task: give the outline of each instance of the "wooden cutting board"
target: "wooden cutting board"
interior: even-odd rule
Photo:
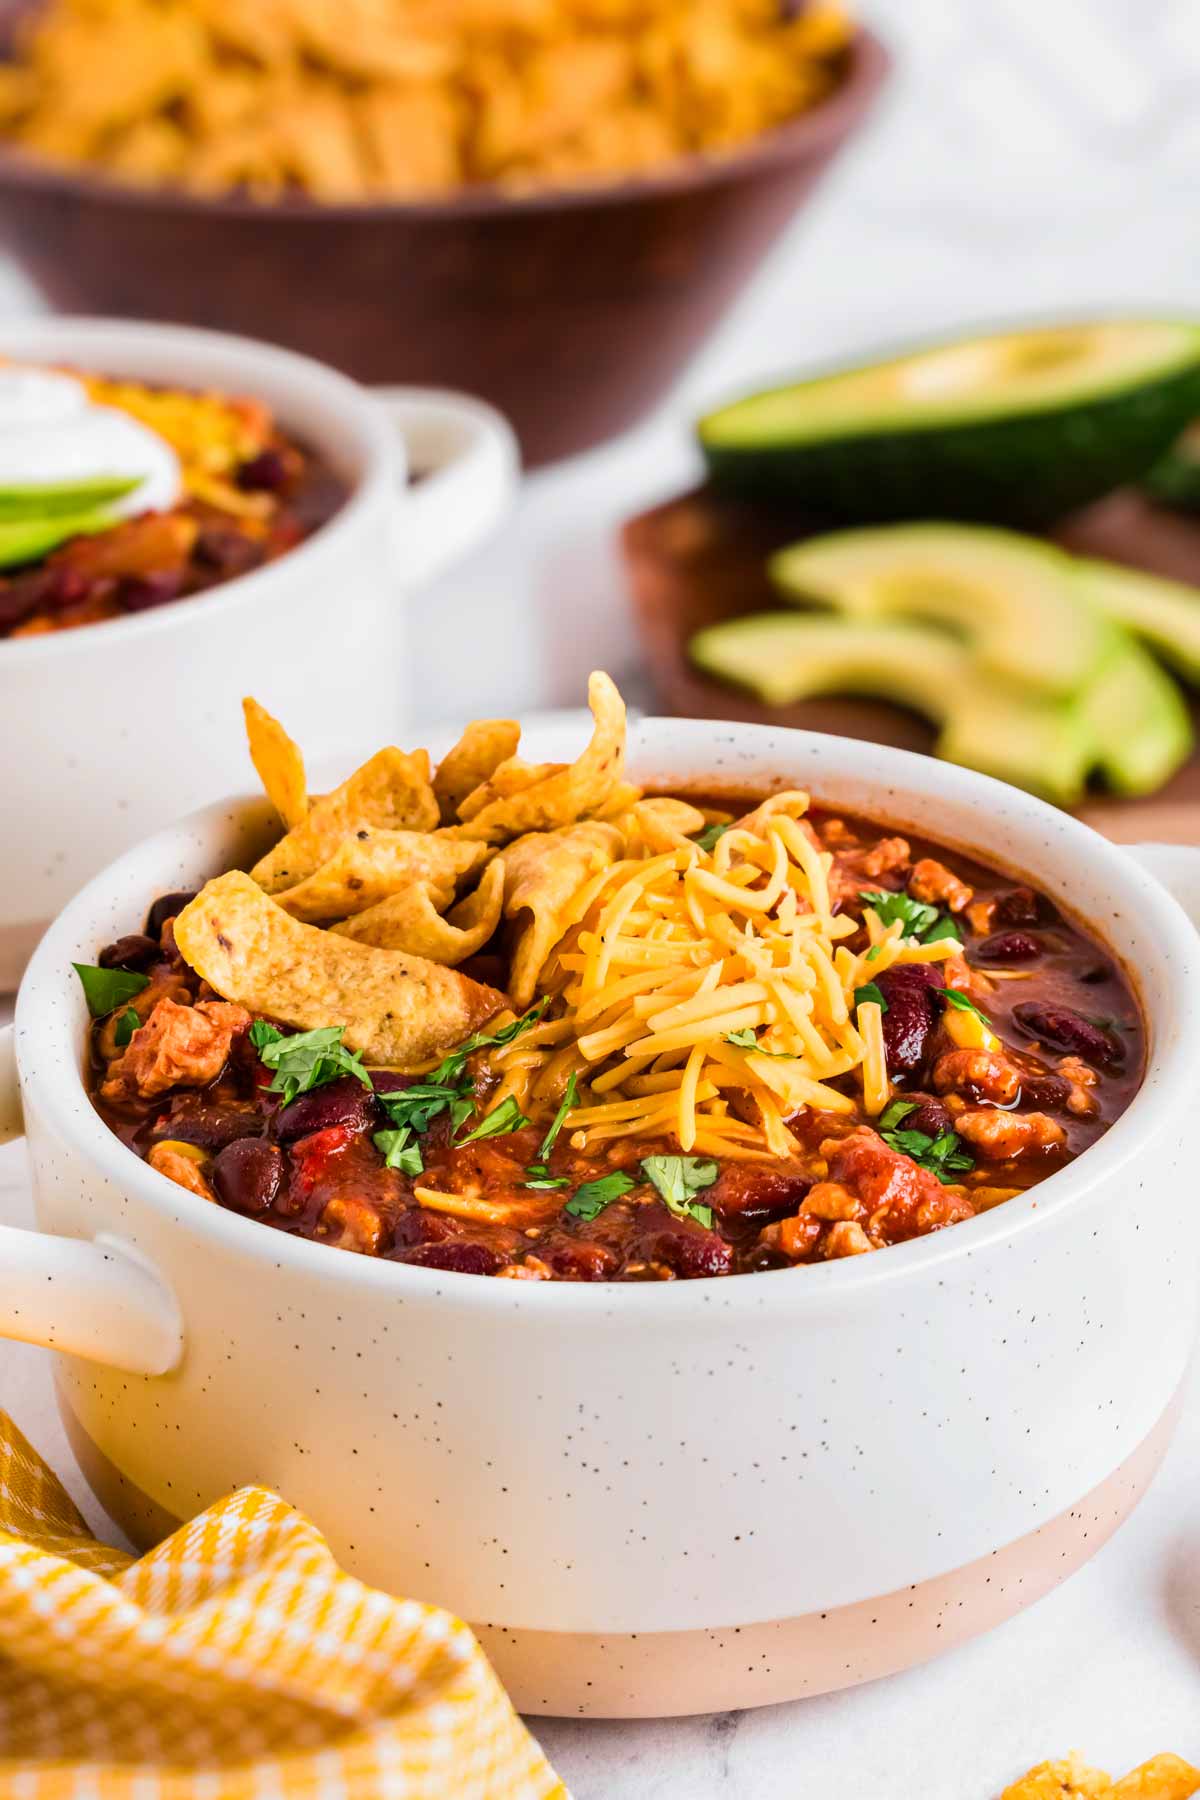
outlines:
[[[700,672],[687,659],[686,646],[694,631],[715,621],[779,605],[765,573],[766,558],[776,549],[825,527],[789,508],[768,508],[717,497],[708,487],[700,487],[633,518],[622,531],[622,546],[631,583],[636,621],[660,704],[674,715],[784,724],[928,752],[934,735],[924,720],[893,705],[854,699],[821,699],[774,709]],[[1161,509],[1129,490],[1067,520],[1051,537],[1074,552],[1106,558],[1200,587],[1200,521]],[[1099,794],[1078,810],[1080,816],[1118,842],[1164,841],[1200,844],[1200,751],[1155,795],[1131,802]],[[1200,699],[1191,702],[1200,740]]]

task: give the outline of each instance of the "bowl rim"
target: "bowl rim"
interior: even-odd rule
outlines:
[[[78,313],[0,319],[0,357],[26,355],[9,347],[26,334],[64,337],[64,355],[79,356],[65,347],[79,336],[120,345],[129,333],[167,349],[193,347],[257,358],[284,378],[319,386],[323,400],[337,409],[364,451],[364,469],[348,488],[340,507],[314,533],[275,560],[183,599],[136,614],[24,638],[0,637],[0,674],[68,656],[87,645],[119,645],[180,629],[202,617],[214,617],[255,597],[313,557],[340,557],[349,533],[359,530],[362,517],[382,499],[404,504],[400,490],[402,442],[389,426],[384,409],[375,407],[368,391],[352,378],[313,356],[248,336],[174,322],[112,318]],[[115,360],[136,364],[137,354],[114,349]]]
[[[1003,1245],[1013,1250],[1090,1201],[1111,1201],[1140,1151],[1172,1123],[1188,1069],[1200,1058],[1200,937],[1174,897],[1128,854],[1079,821],[995,779],[909,751],[885,749],[887,775],[879,774],[879,745],[783,727],[728,724],[734,742],[777,755],[793,744],[812,757],[832,758],[897,799],[973,806],[982,822],[996,805],[1020,807],[1021,832],[1030,838],[1053,824],[1052,835],[1039,840],[1048,866],[1067,868],[1088,857],[1103,860],[1109,895],[1124,896],[1149,955],[1190,965],[1198,979],[1181,987],[1175,1045],[1167,1059],[1143,992],[1136,994],[1152,1028],[1144,1079],[1125,1112],[1079,1159],[1003,1205],[946,1230],[890,1247],[883,1253],[806,1267],[772,1270],[729,1278],[658,1283],[535,1283],[504,1281],[350,1254],[337,1258],[329,1246],[267,1227],[190,1194],[134,1156],[94,1110],[80,1076],[78,1034],[80,995],[72,990],[69,946],[74,935],[96,935],[94,917],[140,860],[155,856],[164,868],[196,831],[215,832],[270,813],[262,798],[233,797],[203,807],[128,850],[88,883],[48,929],[30,963],[18,994],[14,1030],[18,1067],[26,1040],[67,1034],[32,1070],[37,1105],[58,1138],[122,1192],[132,1188],[176,1229],[199,1234],[224,1253],[252,1257],[310,1280],[393,1290],[409,1301],[464,1304],[540,1319],[617,1317],[668,1324],[690,1318],[765,1315],[805,1306],[807,1317],[839,1314],[862,1297],[930,1274],[943,1281],[950,1267]],[[644,718],[633,724],[631,754],[637,758],[639,733],[711,750],[713,726],[708,721]],[[642,761],[664,751],[649,741]],[[537,755],[537,724],[526,727]],[[1029,873],[1043,887],[1047,879],[1031,865]]]
[[[304,226],[324,221],[454,221],[606,208],[736,184],[830,148],[853,129],[871,105],[893,62],[887,46],[872,30],[858,24],[846,50],[848,65],[838,85],[813,108],[725,153],[696,153],[675,159],[655,175],[621,177],[609,181],[544,188],[514,194],[487,183],[471,184],[445,199],[321,203],[304,195],[280,202],[225,195],[208,196],[169,186],[127,183],[93,170],[87,165],[61,165],[40,161],[10,146],[0,145],[0,189],[31,190],[82,200],[91,199],[142,211],[163,210],[218,218],[284,221]]]

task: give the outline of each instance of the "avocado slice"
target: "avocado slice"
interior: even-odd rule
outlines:
[[[951,524],[919,524],[828,534],[783,549],[770,560],[770,575],[784,597],[795,602],[821,603],[856,617],[898,616],[934,622],[962,636],[976,650],[981,668],[1045,694],[1065,697],[1077,690],[1114,651],[1118,635],[1112,623],[1089,604],[1072,582],[1072,562],[1063,552],[1009,532]]]
[[[46,519],[64,514],[80,514],[121,498],[139,486],[143,478],[135,476],[97,478],[48,484],[16,484],[0,485],[0,521]]]
[[[966,339],[934,341],[901,355],[755,393],[709,413],[698,424],[699,443],[714,485],[721,491],[753,498],[786,498],[815,516],[855,523],[936,516],[1038,526],[1146,474],[1200,409],[1200,325],[1182,320],[1133,318],[1021,329]]]
[[[781,612],[742,617],[701,630],[690,642],[690,656],[706,672],[746,688],[769,704],[782,705],[824,694],[864,694],[909,706],[940,728],[936,754],[1031,790],[1064,806],[1082,798],[1094,754],[1089,726],[1075,705],[1038,695],[984,674],[966,646],[927,626],[879,620],[790,615]]]
[[[1193,686],[1200,687],[1200,590],[1118,564],[1081,558],[1074,561],[1075,578],[1087,600],[1146,644],[1159,657]]]
[[[34,562],[70,538],[105,530],[113,524],[113,516],[108,510],[93,510],[46,519],[14,521],[0,521],[0,570]]]
[[[1193,424],[1150,470],[1141,483],[1143,490],[1155,501],[1174,510],[1200,514],[1200,425]]]
[[[1151,793],[1162,785],[1189,755],[1195,741],[1190,718],[1178,687],[1139,644],[1129,639],[1076,701],[1095,749],[1095,768],[1114,791],[1129,796]]]
[[[773,706],[829,694],[864,694],[906,705],[938,725],[937,755],[1022,787],[1065,807],[1083,799],[1089,775],[1098,770],[1123,794],[1148,793],[1163,783],[1190,752],[1193,732],[1174,684],[1133,641],[1119,638],[1116,649],[1089,684],[1071,699],[1057,700],[986,673],[968,648],[926,625],[777,613],[746,616],[706,628],[692,638],[688,652],[704,671],[745,688]]]

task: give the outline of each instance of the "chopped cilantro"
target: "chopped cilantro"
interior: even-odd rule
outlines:
[[[758,1041],[756,1033],[753,1028],[747,1027],[731,1033],[727,1034],[724,1041],[736,1047],[751,1050],[758,1049]]]
[[[882,954],[884,947],[885,946],[881,943],[875,945],[868,951],[865,959],[868,963],[876,961]]]
[[[912,899],[907,893],[882,890],[860,891],[859,900],[874,910],[882,925],[886,927],[898,921],[902,925],[905,936],[919,937],[938,922],[939,914],[937,907]]]
[[[250,1041],[255,1048],[260,1051],[267,1046],[281,1040],[284,1034],[276,1027],[263,1020],[255,1020],[251,1026],[249,1034]]]
[[[697,1193],[711,1186],[719,1175],[719,1166],[715,1160],[681,1156],[655,1155],[642,1159],[641,1168],[647,1179],[655,1187],[670,1211],[679,1218],[690,1217],[709,1229],[712,1224],[712,1208],[706,1205],[697,1204],[694,1198]]]
[[[586,1221],[594,1220],[604,1208],[633,1189],[637,1184],[630,1176],[620,1170],[581,1185],[564,1206],[565,1212]]]
[[[539,1149],[539,1162],[544,1165],[552,1150],[569,1111],[575,1106],[577,1098],[577,1075],[573,1071],[568,1080],[562,1101]]]
[[[140,1017],[134,1008],[130,1005],[121,1015],[116,1022],[114,1033],[114,1043],[119,1048],[123,1048],[128,1045],[133,1035],[138,1029],[141,1023]]]
[[[877,1005],[884,1014],[888,1009],[887,1002],[881,990],[875,982],[858,987],[855,991],[853,998],[855,1008],[865,1003]]]
[[[917,1103],[913,1101],[893,1100],[881,1115],[878,1122],[879,1129],[884,1132],[892,1130],[906,1117],[916,1109]]]
[[[470,1132],[457,1142],[463,1145],[482,1139],[508,1134],[527,1125],[529,1121],[522,1113],[515,1097],[510,1094]]]
[[[479,1032],[474,1034],[449,1054],[428,1077],[430,1085],[455,1086],[461,1081],[468,1058],[477,1050],[506,1044],[541,1018],[549,1003],[549,997],[544,997],[521,1017],[494,1033]]]
[[[73,967],[80,978],[89,1012],[92,1017],[104,1017],[145,989],[150,983],[146,975],[122,969],[106,969],[95,966],[72,963]]]
[[[420,1145],[413,1141],[410,1127],[380,1130],[373,1135],[373,1145],[385,1157],[385,1165],[409,1176],[420,1175],[425,1170]]]
[[[694,841],[698,847],[707,853],[711,853],[719,839],[731,828],[731,823],[711,825],[695,836]]]
[[[971,1013],[980,1019],[985,1025],[990,1023],[985,1015],[974,1001],[966,994],[958,989],[946,988],[937,991],[944,1004],[956,1009]]]
[[[524,1183],[525,1188],[533,1190],[555,1190],[570,1185],[567,1177],[556,1177],[551,1175],[546,1164],[538,1162],[528,1165],[527,1173],[531,1178]]]
[[[257,1045],[261,1062],[275,1073],[267,1091],[282,1093],[285,1108],[301,1095],[347,1074],[352,1075],[368,1089],[372,1088],[371,1077],[363,1066],[360,1054],[347,1049],[343,1042],[343,1027],[322,1028],[290,1036],[277,1035],[269,1041],[262,1041],[264,1033]]]
[[[956,922],[950,914],[941,912],[936,906],[914,900],[903,892],[875,890],[860,892],[859,899],[874,910],[885,927],[900,921],[905,936],[929,944],[947,939],[961,944],[961,935]],[[876,946],[868,954],[867,961],[874,960],[880,952],[880,946]]]
[[[893,1103],[880,1118],[880,1135],[891,1148],[909,1157],[944,1184],[952,1184],[956,1172],[965,1172],[975,1168],[974,1159],[954,1131],[948,1131],[935,1138],[919,1130],[887,1129],[885,1122],[891,1114],[898,1121],[916,1108],[912,1103]]]

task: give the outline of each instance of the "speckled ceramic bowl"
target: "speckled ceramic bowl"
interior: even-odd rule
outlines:
[[[506,1283],[369,1260],[276,1232],[188,1195],[129,1154],[92,1111],[80,1079],[86,1012],[69,964],[139,922],[147,900],[252,855],[269,827],[263,805],[240,801],[202,812],[123,857],[70,904],[37,950],[19,994],[11,1068],[0,1083],[11,1129],[18,1129],[17,1069],[41,1230],[0,1232],[0,1332],[54,1348],[64,1421],[97,1493],[134,1538],[149,1540],[238,1483],[268,1482],[313,1516],[345,1564],[372,1582],[443,1603],[474,1623],[519,1705],[532,1712],[635,1716],[740,1707],[844,1686],[917,1662],[1013,1613],[1082,1564],[1136,1503],[1166,1447],[1197,1321],[1194,1070],[1200,1065],[1200,939],[1159,875],[1200,913],[1200,852],[1161,849],[1132,856],[1035,800],[969,772],[869,744],[759,727],[650,719],[632,733],[633,771],[662,780],[807,785],[829,803],[922,831],[1032,879],[1105,941],[1126,966],[1148,1018],[1149,1073],[1133,1104],[1096,1147],[1025,1196],[938,1235],[850,1261],[720,1280],[645,1286]],[[571,756],[577,734],[559,727],[530,733],[528,755]]]
[[[110,320],[38,319],[0,322],[0,358],[71,365],[161,384],[252,395],[266,402],[289,429],[321,450],[348,487],[347,501],[324,527],[286,556],[192,598],[91,626],[20,639],[0,639],[0,763],[8,773],[0,792],[0,992],[11,992],[42,929],[82,883],[120,849],[245,779],[248,767],[240,726],[240,697],[251,692],[303,734],[311,757],[349,759],[357,746],[389,740],[404,729],[405,591],[468,553],[510,508],[517,486],[516,444],[500,416],[464,396],[394,388],[376,396],[321,364],[267,345],[204,331]],[[409,465],[424,478],[407,483]]]

